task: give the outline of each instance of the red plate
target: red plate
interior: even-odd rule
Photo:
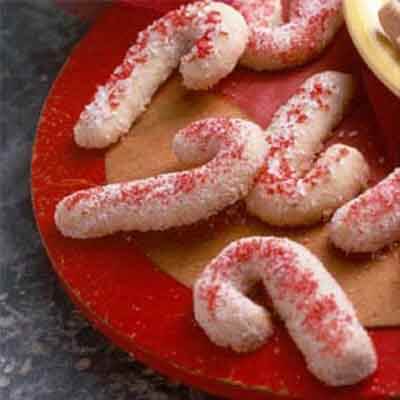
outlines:
[[[280,396],[314,399],[352,399],[400,396],[400,329],[383,329],[370,331],[379,355],[379,369],[375,375],[362,383],[348,388],[335,389],[324,386],[308,373],[301,355],[283,328],[279,328],[270,342],[257,352],[240,356],[211,344],[193,319],[191,291],[163,273],[159,272],[123,234],[104,239],[80,241],[64,238],[57,232],[53,219],[55,205],[62,197],[78,189],[105,183],[104,152],[79,149],[73,144],[72,129],[83,107],[90,99],[97,85],[104,82],[115,65],[119,62],[136,33],[150,22],[156,15],[153,11],[142,9],[138,23],[137,11],[125,5],[115,5],[105,12],[75,49],[56,80],[43,109],[38,128],[32,163],[32,191],[34,208],[41,236],[54,268],[74,302],[94,325],[118,345],[152,367],[169,376],[213,393],[236,399],[268,399]]]

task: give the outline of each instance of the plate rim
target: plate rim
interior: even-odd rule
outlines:
[[[32,199],[35,217],[42,241],[53,267],[67,291],[81,311],[87,316],[90,321],[112,341],[122,343],[124,339],[128,340],[123,334],[124,332],[116,330],[114,326],[112,331],[106,321],[102,321],[99,317],[87,304],[84,299],[78,297],[73,288],[69,287],[68,283],[68,279],[56,265],[56,261],[54,255],[51,250],[47,245],[48,235],[48,230],[43,221],[42,217],[39,217],[40,210],[37,206],[37,196],[40,188],[34,183],[36,179],[31,179],[31,187]],[[31,172],[31,177],[35,170],[35,154],[37,155],[37,146],[41,135],[43,136],[45,131],[42,126],[47,123],[46,116],[48,109],[51,105],[54,95],[58,94],[63,75],[71,64],[75,62],[74,56],[78,49],[91,33],[94,28],[93,27],[74,48],[53,84],[41,112],[41,116],[38,123],[36,131],[37,135],[34,142]],[[223,387],[231,389],[233,382],[222,379],[218,381],[214,376],[212,381],[221,384],[221,388],[212,390],[209,383],[200,385],[191,382],[191,384],[215,394],[226,395],[224,391]],[[253,398],[258,400],[260,388],[250,384],[248,387],[242,387],[238,390],[244,391],[237,398],[243,398],[243,393],[245,393],[247,399]],[[131,348],[128,350],[125,345],[118,344],[127,351],[137,352],[139,358],[151,365],[151,361],[140,354],[147,349],[139,346],[133,339],[129,341]],[[162,371],[161,367],[156,368],[172,378],[176,373],[177,367],[173,361],[167,360],[170,367],[170,372]],[[187,382],[190,382],[190,377],[196,377],[196,371],[184,370]],[[359,392],[355,392],[356,388],[350,388],[349,395],[354,396],[355,394],[362,395],[362,387]],[[267,386],[261,388],[262,396],[267,396]],[[153,364],[157,361],[152,352]],[[118,7],[110,7],[108,13]],[[100,19],[96,24],[101,24],[103,19]],[[204,378],[211,379],[211,376],[204,376]],[[274,397],[280,393],[274,392]],[[105,20],[108,14],[104,13]],[[146,268],[152,268],[149,264]],[[280,396],[286,395],[282,392]]]

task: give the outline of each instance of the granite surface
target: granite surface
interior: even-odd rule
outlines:
[[[134,399],[139,400],[188,399],[207,400],[212,398],[177,383],[169,382],[114,347],[101,335],[92,329],[74,308],[57,281],[39,239],[31,209],[29,182],[31,148],[40,109],[52,82],[74,43],[83,35],[88,26],[73,17],[68,16],[54,6],[52,0],[0,0],[0,215],[0,400],[79,400],[100,399],[115,400]]]

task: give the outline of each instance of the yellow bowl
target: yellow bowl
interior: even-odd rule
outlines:
[[[400,51],[396,49],[385,35],[379,21],[378,14],[379,9],[385,4],[387,0],[343,0],[344,13],[347,26],[354,43],[364,60],[370,68],[383,83],[400,98]]]

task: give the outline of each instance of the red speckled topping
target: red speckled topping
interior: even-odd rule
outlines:
[[[358,220],[371,223],[380,221],[386,214],[395,212],[394,218],[400,218],[400,168],[398,168],[385,179],[357,199],[353,201],[345,217],[344,223],[353,224],[353,222]]]
[[[118,107],[120,103],[119,99],[123,96],[124,92],[129,84],[127,81],[131,76],[137,67],[145,64],[148,60],[161,51],[167,51],[174,52],[174,43],[178,37],[186,36],[189,39],[196,34],[199,38],[194,44],[194,49],[189,53],[187,57],[192,58],[206,58],[212,54],[214,50],[214,46],[213,41],[215,37],[221,30],[221,15],[218,11],[206,9],[211,2],[207,0],[184,6],[176,10],[171,11],[164,16],[156,21],[143,31],[139,33],[136,43],[128,50],[122,64],[117,67],[112,74],[106,85],[98,88],[97,101],[107,101],[112,109]],[[86,118],[90,118],[96,108],[89,105],[88,113],[86,113]],[[85,118],[85,113],[82,117]]]
[[[255,24],[250,26],[252,32],[249,44],[250,53],[267,55],[272,58],[268,62],[273,66],[277,67],[282,66],[282,67],[301,64],[313,57],[323,48],[332,37],[341,21],[341,0],[295,0],[291,2],[289,21],[288,23],[277,27],[267,27]]]
[[[174,151],[179,159],[192,165],[202,165],[194,169],[173,173],[162,174],[154,177],[123,183],[113,184],[76,192],[64,198],[56,207],[55,220],[58,228],[65,236],[77,238],[99,237],[122,231],[137,230],[141,231],[156,230],[164,230],[171,227],[186,225],[205,219],[241,199],[247,195],[264,160],[266,147],[263,131],[256,125],[245,120],[224,118],[213,118],[194,123],[177,133],[173,143]]]
[[[212,344],[193,321],[191,291],[152,265],[136,245],[122,235],[94,240],[77,241],[65,238],[55,230],[53,217],[54,207],[61,198],[75,190],[105,183],[103,152],[78,150],[72,143],[71,133],[76,119],[92,93],[94,86],[106,81],[105,70],[111,71],[137,34],[137,28],[155,18],[154,14],[145,10],[151,2],[139,1],[133,7],[116,2],[92,28],[91,32],[75,49],[56,82],[44,108],[38,129],[33,157],[32,186],[36,218],[46,247],[55,270],[79,309],[111,340],[126,351],[134,353],[136,358],[174,379],[186,382],[223,397],[239,399],[261,399],[274,394],[297,398],[325,400],[334,398],[343,400],[400,395],[400,366],[397,360],[400,355],[399,329],[387,328],[375,329],[371,331],[380,359],[380,367],[376,376],[360,385],[352,385],[338,390],[321,384],[306,371],[305,364],[283,326],[276,325],[274,338],[258,352],[239,356]],[[240,102],[244,112],[256,117],[259,123],[266,124],[277,105],[285,101],[307,74],[318,72],[318,63],[296,72],[278,74],[272,79],[265,80],[262,74],[254,74],[244,69],[226,80],[232,87],[229,99]],[[355,55],[348,35],[340,35],[338,42],[328,50],[321,60],[323,69],[339,69],[359,66],[352,64]],[[360,126],[369,126],[374,135],[381,137],[383,133],[375,127],[370,107],[364,107],[364,111],[351,118],[351,129],[360,129],[359,139],[368,142],[368,131]],[[166,5],[176,2],[154,0],[150,7],[166,9]],[[93,57],[93,49],[104,58],[101,68]],[[166,234],[164,244],[168,244],[170,234]]]
[[[225,306],[225,298],[224,285],[231,283],[240,287],[244,275],[256,276],[263,280],[272,298],[274,304],[285,320],[288,316],[296,319],[301,327],[302,333],[320,344],[321,352],[330,354],[336,357],[340,357],[346,345],[346,341],[352,336],[348,328],[353,321],[352,310],[347,310],[347,304],[339,304],[343,298],[336,296],[336,288],[333,279],[322,269],[322,277],[320,269],[315,270],[315,265],[311,265],[311,261],[300,252],[298,247],[292,247],[288,241],[275,238],[250,238],[235,242],[211,262],[202,276],[199,295],[206,302],[210,314],[215,320],[217,309],[220,314]],[[324,277],[324,288],[319,285]],[[289,306],[293,311],[282,311]]]
[[[342,147],[338,152],[330,157],[329,162],[320,163],[315,165],[313,169],[302,179],[300,184],[307,184],[312,186],[316,186],[322,182],[328,176],[332,175],[332,170],[334,170],[333,165],[335,164],[339,164],[344,158],[348,156],[350,152],[348,148]]]
[[[299,195],[299,189],[302,185],[297,185],[300,179],[297,158],[302,157],[301,150],[296,148],[296,136],[303,125],[310,121],[315,111],[330,112],[329,99],[333,93],[338,90],[337,86],[321,75],[315,80],[311,86],[306,84],[298,89],[286,106],[282,107],[272,122],[268,130],[270,133],[267,137],[269,148],[267,156],[267,162],[259,176],[257,181],[270,196],[276,194],[293,197]],[[316,183],[325,177],[329,174],[329,168],[322,165],[312,171],[312,174],[306,177],[303,183],[312,182]],[[338,162],[347,154],[343,154],[335,161]]]
[[[204,152],[208,151],[210,139],[214,142],[218,142],[222,149],[214,159],[200,169],[172,174],[166,174],[140,181],[111,185],[78,192],[68,198],[67,208],[71,209],[82,200],[89,201],[107,209],[111,206],[117,207],[121,203],[132,205],[140,205],[147,201],[158,199],[166,205],[180,195],[189,193],[199,185],[204,183],[215,175],[223,172],[230,168],[231,163],[242,159],[244,147],[242,141],[237,138],[241,125],[235,120],[223,118],[205,120],[193,123],[187,128],[181,131],[181,136],[193,141],[201,146]]]
[[[268,23],[271,18],[276,12],[277,4],[277,0],[233,0],[230,4],[239,11],[244,17],[250,26],[251,25],[255,24],[258,26],[268,26]]]

